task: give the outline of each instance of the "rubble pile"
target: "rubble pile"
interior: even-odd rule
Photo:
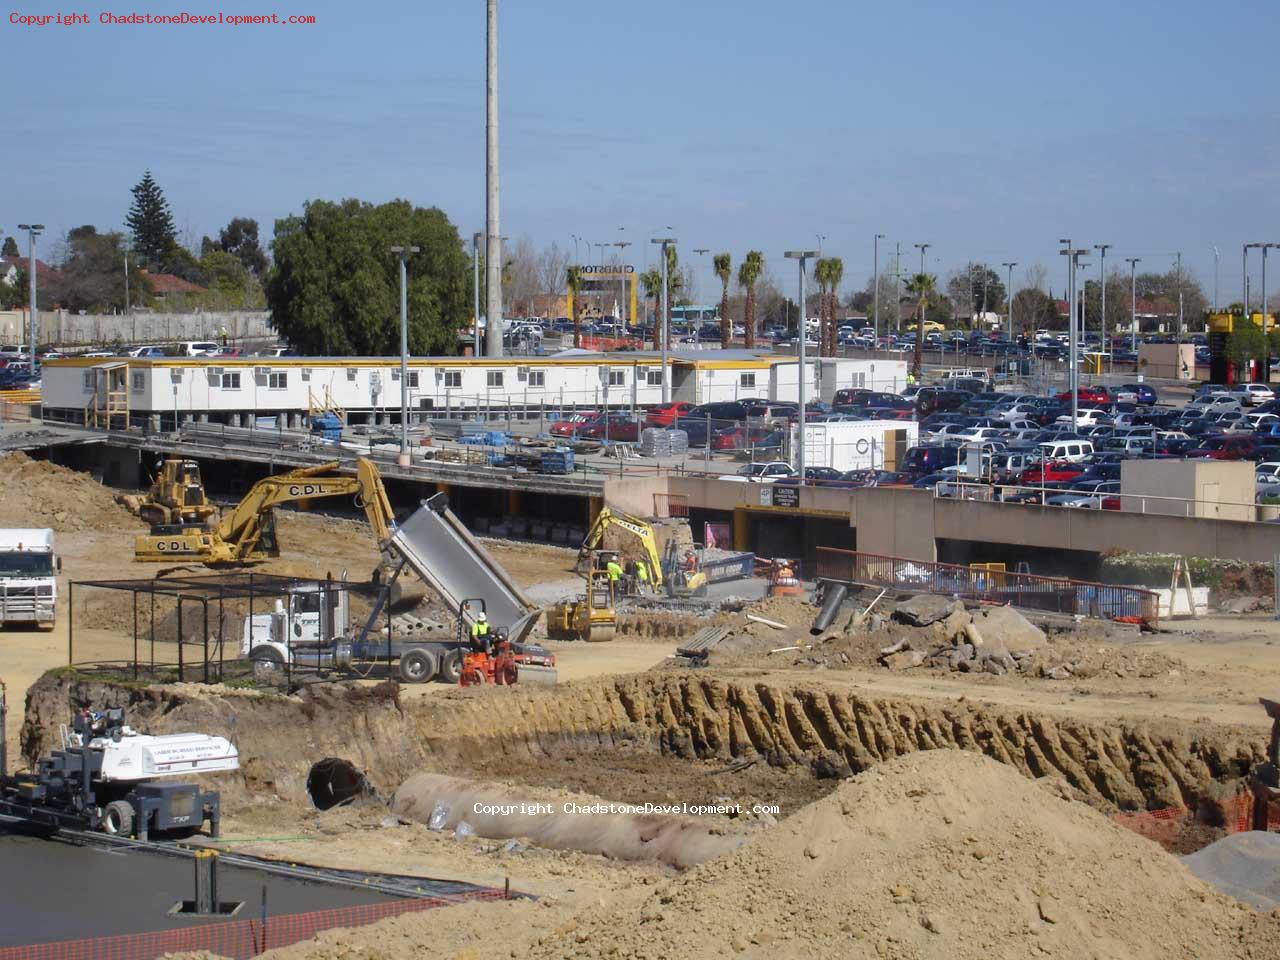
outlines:
[[[880,662],[893,671],[923,666],[966,672],[985,672],[997,676],[1031,667],[1036,653],[1048,644],[1046,634],[1011,607],[993,607],[969,611],[961,601],[925,594],[899,605],[892,615],[893,621],[920,629],[880,650]]]

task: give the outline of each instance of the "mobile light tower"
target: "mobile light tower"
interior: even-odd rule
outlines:
[[[660,360],[662,372],[661,394],[664,405],[670,402],[669,351],[668,308],[668,248],[679,241],[672,237],[650,239],[652,243],[661,246],[661,294],[660,301],[661,347]]]
[[[19,224],[18,229],[28,231],[29,247],[29,302],[28,306],[29,370],[34,377],[36,369],[37,309],[37,272],[35,251],[36,247],[36,238],[40,235],[44,228],[43,224]]]
[[[1138,324],[1136,312],[1136,265],[1141,262],[1141,258],[1131,257],[1125,259],[1131,268],[1131,351],[1136,355],[1138,347],[1137,339],[1138,335]]]
[[[806,355],[807,328],[805,282],[806,260],[819,256],[819,251],[787,251],[784,258],[798,260],[798,284],[800,331],[798,353],[798,440],[795,451],[796,467],[801,487],[805,484],[805,448],[807,364]]]
[[[400,449],[398,457],[398,466],[410,466],[410,457],[408,443],[408,363],[407,308],[407,255],[419,253],[421,248],[414,246],[391,246],[390,251],[398,256],[399,264],[400,298],[400,364],[401,398]]]
[[[1012,288],[1012,271],[1013,267],[1018,266],[1017,262],[1003,262],[1002,264],[1007,270],[1008,281],[1007,282],[1006,293],[1008,300],[1007,320],[1008,338],[1011,342],[1014,340],[1014,326],[1012,314],[1013,286]]]
[[[502,241],[500,234],[499,200],[500,196],[499,163],[498,68],[498,0],[487,0],[486,153],[486,232],[487,236],[486,267],[487,296],[486,309],[486,354],[491,357],[502,357],[504,350],[503,338]]]

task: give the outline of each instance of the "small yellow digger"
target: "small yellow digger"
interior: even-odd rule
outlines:
[[[549,640],[600,642],[614,639],[617,628],[616,599],[614,585],[606,569],[595,569],[593,564],[587,575],[587,590],[585,595],[570,601],[563,601],[547,609],[546,614],[547,635]]]

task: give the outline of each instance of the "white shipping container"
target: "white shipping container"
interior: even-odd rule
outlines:
[[[805,425],[805,467],[829,467],[843,471],[859,469],[884,469],[886,442],[892,443],[895,435],[889,431],[904,431],[907,448],[918,443],[918,424],[913,421],[882,420],[810,423]],[[795,432],[798,428],[793,426],[792,443],[796,442]]]

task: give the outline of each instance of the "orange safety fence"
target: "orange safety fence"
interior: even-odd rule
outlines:
[[[1198,816],[1196,810],[1186,807],[1173,807],[1141,812],[1116,814],[1112,817],[1113,821],[1169,849],[1181,847],[1179,840],[1186,829],[1200,827],[1216,828],[1228,834],[1253,830],[1255,799],[1250,792],[1241,792],[1224,801],[1214,803],[1208,808],[1211,812],[1204,816]],[[1267,808],[1267,830],[1280,831],[1280,804],[1272,803]],[[1179,848],[1180,854],[1191,851]]]
[[[503,900],[507,897],[503,890],[483,888],[464,893],[338,908],[303,913],[269,916],[265,922],[260,918],[209,922],[177,929],[7,947],[0,947],[0,960],[152,960],[167,953],[205,951],[225,957],[243,960],[268,950],[304,941],[327,929],[361,926],[404,914],[463,902]],[[250,912],[253,908],[247,904],[242,909]]]

